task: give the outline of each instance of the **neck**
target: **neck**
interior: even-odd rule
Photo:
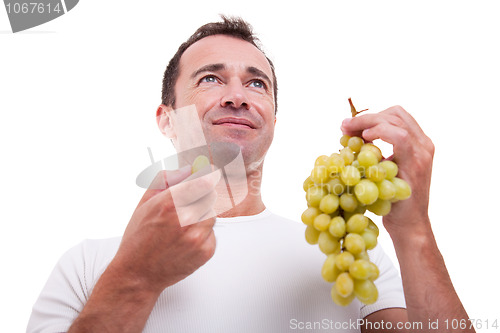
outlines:
[[[246,216],[258,214],[264,210],[265,206],[261,198],[262,165],[261,163],[258,167],[252,170],[247,170],[247,176],[243,178],[237,178],[227,175],[219,183],[216,188],[218,197],[215,206],[215,210],[218,217],[225,217]]]

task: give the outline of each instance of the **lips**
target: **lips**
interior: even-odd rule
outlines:
[[[232,126],[235,127],[244,128],[255,129],[255,125],[250,121],[247,119],[243,118],[229,117],[224,117],[226,118],[221,118],[214,121],[213,122],[214,125]]]

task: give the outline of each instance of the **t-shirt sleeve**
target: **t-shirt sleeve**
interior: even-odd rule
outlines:
[[[381,246],[377,245],[373,250],[369,251],[370,260],[376,264],[380,271],[379,278],[375,280],[375,284],[378,290],[378,299],[374,304],[368,305],[363,305],[360,310],[361,319],[374,312],[387,308],[406,308],[406,306],[402,283],[400,275],[390,259],[383,250]]]
[[[27,333],[45,333],[66,332],[81,311],[89,296],[87,283],[85,278],[87,274],[85,265],[84,244],[83,242],[68,251],[62,256],[51,273],[34,306],[28,324]]]

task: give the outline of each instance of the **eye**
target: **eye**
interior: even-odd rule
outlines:
[[[265,89],[266,87],[265,83],[261,80],[255,79],[250,82],[250,86],[253,87],[258,88]]]
[[[199,82],[202,83],[204,82],[209,83],[216,83],[217,81],[217,77],[213,75],[208,75],[201,78]]]

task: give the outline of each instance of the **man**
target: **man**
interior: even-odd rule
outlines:
[[[343,121],[342,131],[350,135],[361,135],[369,141],[379,138],[393,145],[400,176],[412,186],[413,194],[410,199],[394,204],[390,214],[384,217],[384,226],[392,237],[401,268],[404,296],[397,272],[378,246],[369,255],[381,270],[377,285],[380,295],[376,304],[366,306],[355,300],[346,308],[335,305],[330,298],[331,285],[321,280],[320,269],[325,256],[303,240],[303,225],[289,221],[273,214],[266,209],[258,191],[250,190],[241,202],[234,205],[219,172],[210,172],[194,179],[189,166],[158,175],[139,203],[122,238],[100,241],[87,241],[71,250],[60,260],[34,307],[28,328],[29,332],[181,332],[287,332],[311,328],[349,332],[381,332],[390,325],[394,332],[404,332],[404,323],[423,323],[405,331],[437,331],[428,322],[469,319],[455,292],[432,234],[427,209],[434,146],[412,117],[400,107],[392,107],[378,114],[367,114]],[[229,142],[239,146],[244,160],[247,176],[244,187],[260,188],[264,158],[274,136],[277,87],[273,64],[257,46],[253,35],[244,21],[224,18],[224,22],[203,25],[179,50],[165,71],[162,103],[157,111],[158,128],[171,139],[178,152],[195,147],[199,138],[193,141],[196,126],[185,120],[183,110],[195,110],[206,142]],[[366,319],[363,326],[355,325],[360,318]],[[474,332],[472,327],[460,331]],[[191,221],[183,227],[180,221]],[[441,325],[438,332],[446,331]]]

